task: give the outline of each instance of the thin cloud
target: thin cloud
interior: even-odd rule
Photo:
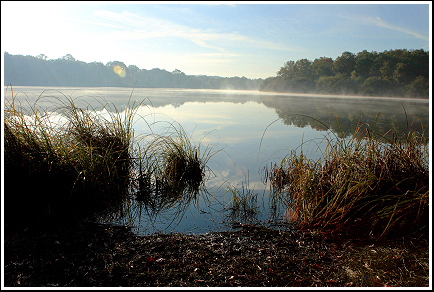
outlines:
[[[287,51],[296,51],[295,49],[269,41],[263,41],[242,35],[237,32],[227,33],[221,33],[210,30],[205,30],[195,29],[174,23],[170,21],[149,17],[145,17],[125,11],[119,13],[103,10],[99,10],[93,14],[109,22],[116,22],[116,24],[106,23],[99,21],[88,22],[97,25],[118,28],[127,31],[121,31],[113,32],[117,38],[128,40],[132,40],[167,37],[179,37],[190,41],[201,47],[214,49],[221,52],[228,52],[228,47],[239,46],[245,47],[246,43],[260,48]]]
[[[429,38],[419,33],[403,28],[387,23],[384,21],[379,17],[375,18],[371,17],[367,18],[366,17],[366,21],[374,24],[378,26],[390,29],[408,34],[409,34],[417,38],[419,38],[427,41],[430,39]]]
[[[106,23],[93,21],[84,20],[70,17],[67,17],[68,19],[79,22],[95,25],[107,27],[123,29],[127,30],[134,31],[134,29],[124,26],[117,25],[113,24]]]
[[[215,49],[219,51],[224,52],[224,53],[228,51],[226,49],[211,45],[207,44],[205,41],[198,39],[194,40],[192,40],[192,42],[202,47],[208,48]]]
[[[362,22],[380,27],[381,27],[408,34],[413,36],[413,37],[429,41],[429,37],[426,36],[414,31],[394,25],[391,24],[386,22],[379,17],[367,16],[360,17],[350,16],[341,16],[344,18],[355,21]]]

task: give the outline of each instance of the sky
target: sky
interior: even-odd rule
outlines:
[[[385,50],[404,49],[423,49],[429,52],[431,39],[431,1],[387,2],[284,2],[239,2],[233,1],[221,2],[75,2],[1,1],[1,51],[13,54],[36,56],[43,53],[51,60],[70,54],[77,60],[88,62],[99,62],[120,61],[128,65],[135,65],[141,69],[161,68],[170,71],[178,69],[188,75],[201,75],[231,77],[264,78],[276,76],[277,71],[288,61],[307,58],[312,61],[321,57],[338,58],[345,50],[356,54],[364,50],[381,52]]]

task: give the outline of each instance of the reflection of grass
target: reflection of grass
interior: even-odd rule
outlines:
[[[298,156],[294,151],[278,165],[274,165],[268,172],[273,189],[273,199],[284,203],[288,206],[287,216],[299,226],[332,227],[340,229],[357,226],[357,230],[367,230],[378,235],[402,232],[422,231],[427,233],[429,208],[428,149],[423,135],[413,131],[402,137],[395,136],[386,143],[379,142],[379,138],[366,127],[362,133],[359,127],[353,139],[347,140],[337,137],[335,142],[329,141],[328,149],[323,159],[315,162],[307,159],[301,152]],[[363,138],[357,138],[362,134]]]
[[[229,208],[230,212],[229,216],[232,222],[237,223],[250,223],[256,220],[259,212],[257,204],[258,201],[257,196],[259,195],[249,188],[249,183],[242,183],[241,191],[235,187],[231,186],[228,187],[227,192],[232,194],[231,206]]]

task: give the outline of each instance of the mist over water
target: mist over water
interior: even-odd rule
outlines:
[[[366,123],[378,133],[383,134],[392,129],[398,133],[404,133],[410,129],[422,131],[429,140],[429,100],[389,98],[329,96],[267,93],[256,91],[171,89],[81,88],[14,87],[16,98],[25,109],[35,105],[54,109],[52,100],[70,95],[77,103],[90,104],[86,108],[97,111],[117,111],[121,113],[135,101],[143,102],[137,111],[137,119],[134,126],[136,136],[145,135],[152,132],[161,133],[172,123],[178,122],[191,138],[193,144],[220,150],[208,163],[209,170],[207,174],[206,189],[199,198],[179,214],[179,209],[173,208],[157,215],[148,213],[134,201],[130,202],[132,214],[118,220],[114,223],[135,225],[134,231],[140,234],[149,234],[156,231],[173,232],[201,233],[229,228],[222,221],[231,222],[227,208],[232,198],[228,188],[248,189],[258,193],[258,209],[257,220],[264,221],[273,218],[269,211],[268,186],[264,183],[263,172],[264,167],[281,161],[291,150],[302,151],[310,159],[320,159],[328,141],[336,136],[351,137],[356,127]],[[102,99],[112,105],[103,109],[103,105],[92,97]],[[10,98],[10,88],[5,95],[6,99]]]

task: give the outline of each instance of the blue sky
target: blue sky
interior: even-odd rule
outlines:
[[[253,78],[266,78],[274,75],[286,61],[306,58],[312,60],[323,56],[335,59],[345,51],[356,53],[365,50],[378,52],[393,49],[430,49],[430,1],[422,2],[374,2],[322,2],[251,2],[177,2],[82,2],[9,2],[1,1],[2,50],[11,54],[32,55],[46,54],[49,59],[57,59],[69,53],[79,61],[92,62],[122,61],[127,65],[135,65],[142,69],[162,68],[171,71],[179,69],[189,75],[215,75],[227,77],[235,76]]]

